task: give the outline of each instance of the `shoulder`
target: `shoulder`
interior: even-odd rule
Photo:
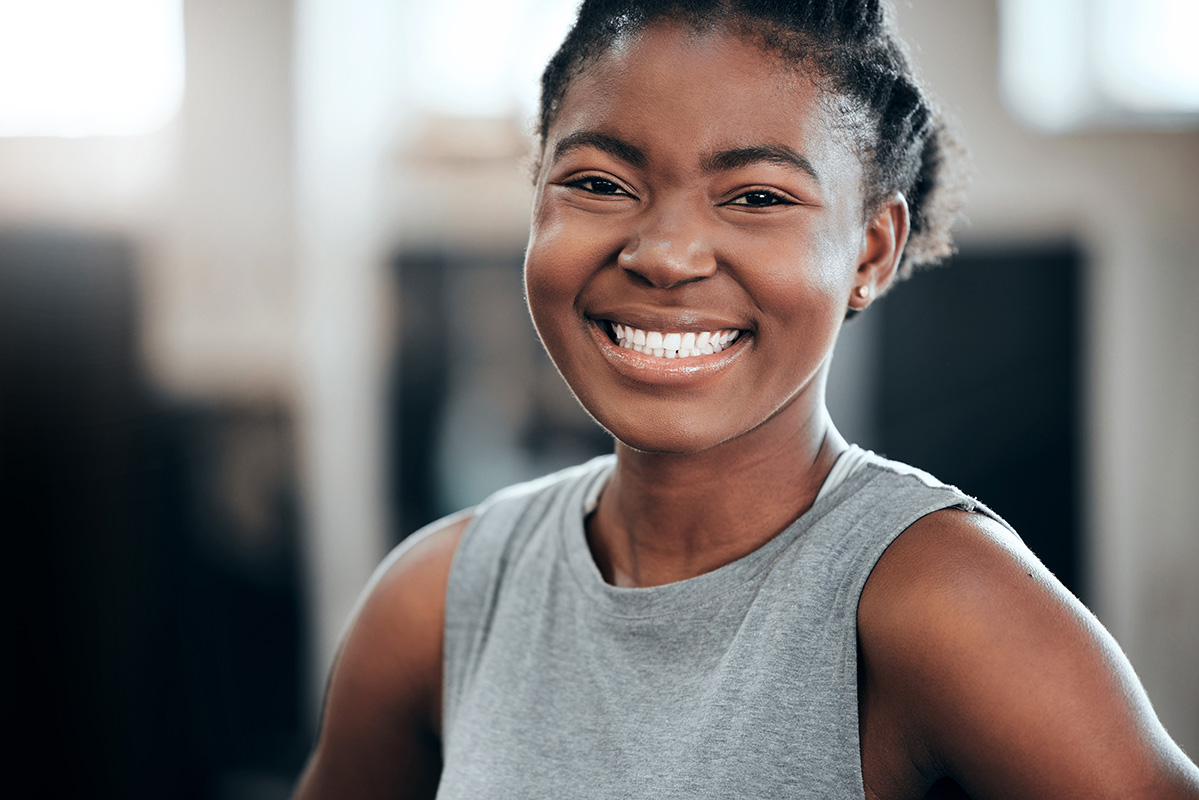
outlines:
[[[296,797],[391,796],[402,787],[435,787],[439,756],[442,640],[446,590],[455,552],[473,515],[464,513],[436,522],[402,542],[375,571],[352,616],[330,674],[317,745],[302,780]]]
[[[445,599],[452,564],[463,535],[474,518],[473,512],[465,512],[438,521],[414,534],[394,549],[375,571],[353,614],[333,671],[333,678],[340,671],[354,670],[360,680],[375,672],[381,688],[395,688],[375,699],[385,700],[390,695],[407,694],[410,686],[422,686],[430,693],[421,700],[430,701],[434,690],[439,690]],[[437,707],[423,709],[423,715],[437,725]]]
[[[1199,777],[1159,724],[1137,679],[1119,647],[1090,612],[1053,577],[1014,534],[993,518],[948,508],[918,519],[883,552],[863,591],[858,610],[859,638],[866,685],[881,716],[904,728],[909,754],[927,777],[952,776],[974,796],[1071,797],[1199,797]]]
[[[393,549],[375,570],[352,617],[356,619],[371,602],[386,597],[406,598],[413,591],[420,593],[420,587],[433,588],[445,582],[460,539],[475,517],[475,510],[471,509],[439,520],[414,533]]]

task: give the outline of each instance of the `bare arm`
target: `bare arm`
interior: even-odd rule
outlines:
[[[1027,558],[996,522],[960,511],[942,511],[918,521],[887,550],[869,579],[859,606],[859,639],[875,716],[873,730],[902,729],[905,755],[928,781],[950,775],[974,798],[1199,798],[1199,772],[1164,731],[1125,655],[1099,622],[1040,564]]]
[[[402,544],[379,569],[364,594],[332,668],[318,741],[296,791],[296,800],[328,798],[433,798],[440,774],[440,745],[443,633],[446,588],[455,549],[470,518],[458,516],[412,543]]]

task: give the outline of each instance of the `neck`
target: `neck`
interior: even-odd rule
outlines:
[[[617,466],[596,511],[588,521],[588,540],[604,580],[618,586],[652,586],[686,579],[721,567],[757,549],[810,508],[831,467],[847,446],[821,402],[809,415],[788,423],[780,435],[779,418],[738,438],[696,454],[645,453],[617,443]]]

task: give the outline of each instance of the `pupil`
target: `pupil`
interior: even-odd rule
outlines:
[[[754,192],[746,195],[746,200],[747,204],[757,206],[763,206],[770,205],[773,200],[773,196],[764,192]]]

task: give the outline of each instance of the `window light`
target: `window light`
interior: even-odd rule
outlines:
[[[1131,127],[1193,125],[1199,123],[1199,49],[1193,44],[1193,32],[1199,25],[1199,4],[1192,0],[1002,0],[1000,7],[1000,72],[1004,98],[1015,114],[1034,127],[1052,131],[1064,131],[1088,126]]]
[[[19,137],[51,136],[64,137],[146,134],[162,126],[176,113],[183,97],[184,71],[182,0],[0,0],[0,136]]]

